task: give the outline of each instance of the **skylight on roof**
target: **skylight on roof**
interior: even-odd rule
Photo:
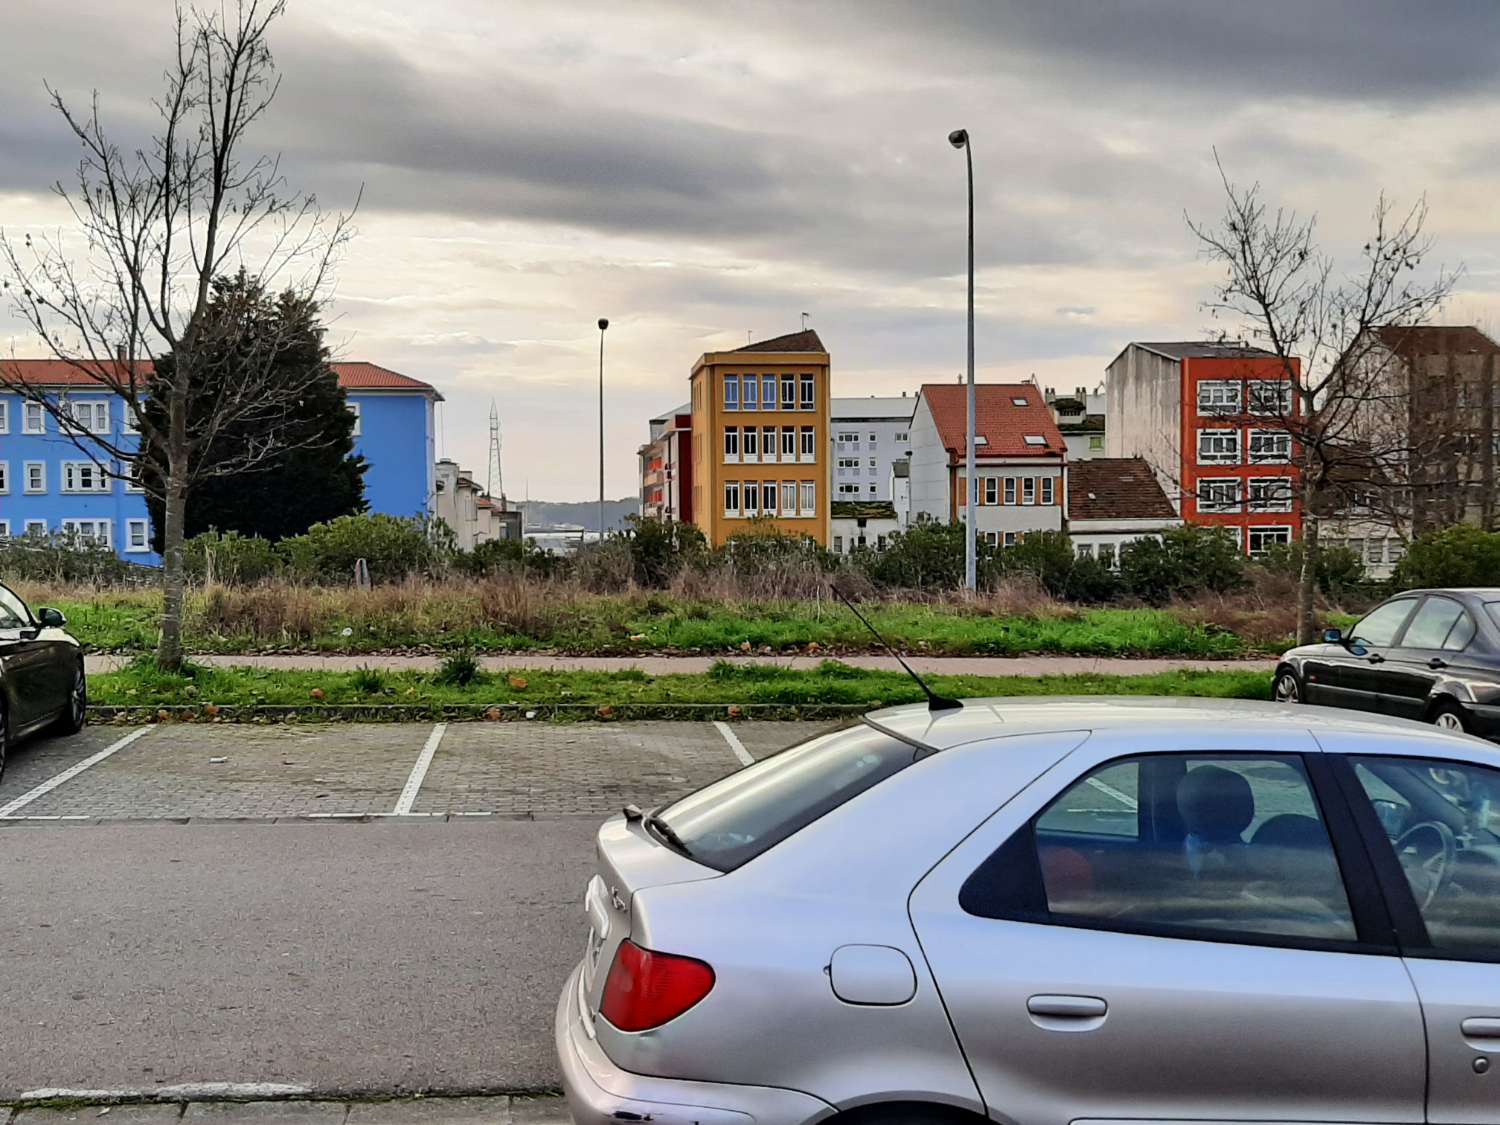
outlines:
[[[1023,407],[1028,405],[1028,399],[1022,395],[1011,399],[1013,405]]]
[[[974,439],[975,446],[983,445],[987,445],[987,438],[983,435],[976,435]]]
[[[1032,434],[1024,435],[1025,444],[1032,446],[1042,446],[1046,444],[1045,438],[1041,435]]]

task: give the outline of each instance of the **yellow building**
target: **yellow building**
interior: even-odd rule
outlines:
[[[693,442],[693,520],[713,546],[720,546],[731,536],[761,526],[773,526],[782,533],[806,535],[826,547],[830,530],[829,357],[815,331],[808,330],[754,343],[734,351],[705,353],[694,365],[690,379]]]

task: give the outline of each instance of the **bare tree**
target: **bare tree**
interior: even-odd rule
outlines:
[[[1311,640],[1319,544],[1319,520],[1330,495],[1360,492],[1399,499],[1420,452],[1414,449],[1407,412],[1408,388],[1389,349],[1381,345],[1378,329],[1421,325],[1447,298],[1458,275],[1455,270],[1420,271],[1433,243],[1424,232],[1427,215],[1425,200],[1401,213],[1381,194],[1373,211],[1373,231],[1355,266],[1345,272],[1317,245],[1317,219],[1265,204],[1259,184],[1241,188],[1230,181],[1220,165],[1226,200],[1224,216],[1213,226],[1187,220],[1206,257],[1224,267],[1225,276],[1205,305],[1214,315],[1235,318],[1244,334],[1278,358],[1291,393],[1243,406],[1244,416],[1261,428],[1286,434],[1295,471],[1292,485],[1303,522],[1303,545],[1297,609],[1299,644]]]
[[[77,385],[118,396],[139,438],[97,433],[56,391],[27,378],[21,365],[0,362],[0,386],[38,405],[108,475],[136,479],[138,462],[153,454],[165,470],[157,482],[142,476],[141,485],[158,489],[164,512],[164,601],[158,659],[165,669],[181,667],[184,585],[184,514],[193,486],[209,477],[244,472],[284,447],[283,422],[290,424],[300,389],[277,369],[280,339],[218,339],[207,312],[216,278],[241,270],[312,298],[324,291],[336,253],[352,234],[349,215],[326,217],[313,197],[288,190],[276,156],[246,153],[252,128],[269,108],[280,86],[266,33],[284,10],[285,0],[238,0],[221,11],[177,10],[175,55],[166,73],[155,136],[140,148],[121,148],[101,123],[97,91],[87,112],[79,114],[49,85],[53,104],[84,151],[72,185],[53,188],[68,205],[86,249],[79,255],[61,239],[0,236],[0,262],[13,306]],[[220,433],[250,428],[263,437],[228,459],[208,455]],[[157,377],[151,357],[171,352],[169,375]],[[188,410],[211,387],[211,409]]]

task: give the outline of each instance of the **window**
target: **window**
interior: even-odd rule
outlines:
[[[25,521],[24,530],[25,535],[38,537],[46,535],[48,530],[47,524],[45,520],[35,519],[29,519]]]
[[[746,517],[753,517],[759,514],[759,507],[760,495],[758,483],[754,481],[743,482],[742,489],[743,513]]]
[[[909,434],[906,432],[900,432],[895,434],[893,440],[897,443],[906,443],[909,439]],[[0,432],[4,432],[1,429]]]
[[[803,481],[800,485],[800,494],[799,515],[806,517],[815,516],[815,499],[816,495],[815,482]]]
[[[998,547],[999,543],[999,533],[995,531],[988,531],[983,533],[985,542],[992,547]]]
[[[852,432],[840,432],[837,436],[837,441],[841,444],[850,444],[857,451],[859,438],[858,433]]]
[[[0,398],[0,435],[9,434],[9,402]]]
[[[126,540],[125,551],[132,553],[145,552],[149,550],[149,536],[148,521],[144,519],[131,519],[126,521]]]
[[[0,539],[6,539],[10,537],[10,522],[7,520],[0,519]]]
[[[833,553],[838,554],[843,554],[843,540],[842,536],[836,535],[833,538]]]
[[[998,504],[999,486],[998,478],[993,477],[985,477],[983,480],[983,503],[987,505],[994,505]]]
[[[781,461],[789,463],[795,461],[797,456],[797,441],[795,428],[789,427],[783,427],[780,432],[780,455]]]
[[[768,515],[775,515],[777,511],[777,483],[773,481],[764,481],[762,485],[762,511]]]
[[[1273,477],[1271,478],[1251,478],[1248,483],[1249,510],[1253,512],[1291,512],[1293,499],[1291,478]]]
[[[357,437],[362,436],[362,404],[355,401],[348,401],[347,406],[349,411],[353,417],[353,421],[352,436]]]
[[[1200,478],[1196,483],[1197,506],[1199,513],[1228,512],[1238,512],[1241,506],[1240,480],[1236,478]]]
[[[1383,564],[1385,560],[1385,540],[1380,538],[1367,539],[1365,561],[1376,564]]]
[[[1034,505],[1036,502],[1036,482],[1035,478],[1028,477],[1021,480],[1022,490],[1022,505]]]
[[[806,463],[816,462],[815,439],[815,431],[813,427],[801,427],[800,432],[800,444],[799,461]]]
[[[868,459],[868,468],[870,472],[872,476],[877,467],[877,459],[872,457]]]
[[[1198,430],[1198,463],[1203,464],[1237,464],[1240,460],[1240,433],[1236,430]]]
[[[796,381],[794,375],[782,375],[781,380],[781,409],[786,410],[791,410],[795,408],[795,399]]]
[[[45,432],[45,408],[39,403],[26,401],[23,405],[23,433],[30,434],[40,434]]]
[[[975,436],[974,443],[976,447],[981,446],[986,446],[988,442],[987,436],[981,434]]]
[[[1220,415],[1241,413],[1241,386],[1237,381],[1217,380],[1204,380],[1197,384],[1197,406],[1199,415]]]
[[[1075,546],[1075,552],[1078,557],[1083,558],[1092,558],[1094,554],[1094,549],[1093,544],[1087,543],[1077,543]]]
[[[1040,504],[1049,506],[1055,504],[1055,482],[1054,478],[1048,477],[1040,478]]]
[[[724,511],[726,516],[733,517],[739,516],[741,511],[740,496],[740,484],[736,481],[729,481],[724,483]]]
[[[1292,383],[1286,380],[1253,380],[1248,383],[1249,397],[1249,410],[1250,414],[1288,417],[1292,412]]]
[[[1099,544],[1098,551],[1098,557],[1103,564],[1113,570],[1116,565],[1116,548],[1114,544],[1110,543]]]
[[[1017,481],[1015,477],[1009,477],[1004,478],[1004,505],[1014,506],[1017,502]]]
[[[1288,463],[1291,458],[1291,436],[1285,432],[1266,430],[1250,430],[1249,459],[1251,463]]]
[[[1357,777],[1393,850],[1414,896],[1433,954],[1494,960],[1500,953],[1500,870],[1482,858],[1500,850],[1500,774],[1486,767],[1460,762],[1367,757],[1352,759]]]
[[[860,461],[856,458],[838,458],[836,462],[836,466],[841,476],[850,470],[857,469]]]
[[[68,404],[68,414],[79,429],[96,434],[106,435],[110,433],[109,404],[107,400],[70,400]]]
[[[741,409],[745,411],[755,411],[759,409],[759,379],[752,375],[746,375],[743,380]]]
[[[1026,434],[1023,438],[1024,442],[1027,446],[1040,447],[1046,445],[1046,440],[1042,435],[1032,434]]]
[[[0,461],[0,494],[8,494],[10,490],[9,462]]]
[[[724,462],[729,463],[738,463],[740,458],[739,429],[735,427],[727,427],[724,432]]]
[[[746,463],[753,463],[758,462],[758,430],[754,427],[745,427],[742,434],[742,460]]]
[[[868,434],[868,440],[872,445],[877,442],[879,435],[876,433],[872,432]]]
[[[793,481],[783,481],[781,485],[781,511],[784,516],[792,516],[796,514],[797,506],[797,483]]]
[[[1474,625],[1460,604],[1450,598],[1429,596],[1422,603],[1408,625],[1401,642],[1402,647],[1410,648],[1462,650],[1474,636]],[[1454,643],[1449,645],[1450,637]]]
[[[1291,528],[1284,526],[1268,526],[1266,527],[1252,527],[1248,529],[1248,552],[1253,558],[1264,554],[1274,546],[1291,544]]]
[[[62,463],[62,491],[66,493],[93,493],[110,491],[110,479],[100,465],[89,461],[70,461]]]
[[[878,491],[876,483],[870,483],[867,487],[868,496],[872,497],[876,496]]]
[[[1357,645],[1384,647],[1391,645],[1416,604],[1416,598],[1400,598],[1385,603],[1377,607],[1356,624],[1349,634],[1350,647]]]
[[[1003,533],[1003,546],[1008,547],[1014,546],[1018,540],[1017,533],[1012,531],[1007,531]]]
[[[1028,399],[1024,396],[1014,396],[1010,399],[1013,405],[1019,407],[1026,407],[1028,404]]]
[[[1040,920],[1127,932],[1165,933],[1180,936],[1237,934],[1353,943],[1358,937],[1335,854],[1300,759],[1291,756],[1163,754],[1124,760],[1100,767],[1068,788],[976,870],[961,890],[960,905],[978,916]]]
[[[1089,436],[1088,443],[1088,447],[1089,451],[1102,451],[1104,448],[1104,436],[1095,434]]]
[[[723,378],[723,410],[728,411],[739,411],[739,397],[740,381],[739,376],[726,374]]]
[[[46,465],[41,462],[26,462],[24,466],[24,492],[32,494],[46,492]]]
[[[129,474],[125,481],[125,492],[133,494],[142,494],[145,490],[138,482],[143,466],[139,461],[131,461],[129,468]]]
[[[762,462],[767,463],[774,463],[777,459],[777,440],[775,427],[763,427],[761,437]]]
[[[839,483],[836,488],[836,492],[840,496],[850,497],[859,495],[860,487],[857,483]]]
[[[774,410],[777,406],[777,377],[771,373],[761,376],[761,401],[763,410]]]
[[[81,519],[63,519],[62,528],[64,533],[80,541],[105,546],[111,545],[111,524],[109,520]]]
[[[800,409],[806,411],[815,410],[815,377],[811,375],[801,375],[800,380]]]
[[[26,626],[31,622],[31,614],[22,601],[8,589],[0,586],[0,628],[14,629]]]

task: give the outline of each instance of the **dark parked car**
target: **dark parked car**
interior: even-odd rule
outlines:
[[[1327,631],[1322,642],[1292,649],[1284,654],[1276,672],[1275,697],[1282,702],[1301,702],[1366,710],[1431,722],[1439,726],[1494,738],[1500,735],[1500,588],[1423,590],[1404,592],[1375,607],[1345,635],[1335,628]]]
[[[13,591],[0,584],[0,776],[4,770],[8,749],[25,735],[51,727],[62,733],[75,733],[84,726],[87,700],[83,658],[79,642],[63,630],[66,620],[59,610],[40,607],[35,614]]]

